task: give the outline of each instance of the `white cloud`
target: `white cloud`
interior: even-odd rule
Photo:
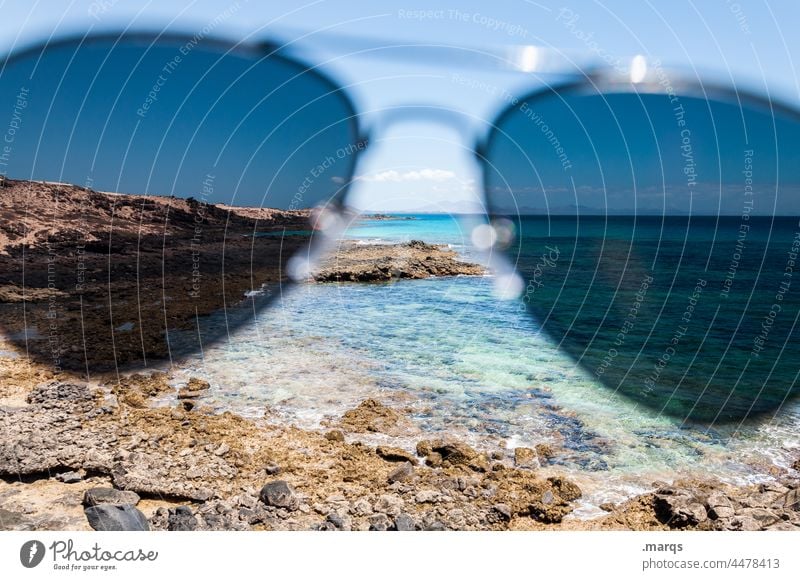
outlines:
[[[425,180],[437,182],[442,182],[457,178],[453,171],[439,169],[425,168],[426,169],[407,171],[402,173],[395,170],[388,170],[371,174],[359,176],[355,179],[368,182],[397,182],[421,181]]]

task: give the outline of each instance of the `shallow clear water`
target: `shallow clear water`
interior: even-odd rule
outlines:
[[[418,438],[436,433],[459,437],[488,449],[551,443],[561,450],[549,470],[568,474],[583,487],[585,495],[579,515],[588,516],[599,513],[596,506],[605,501],[616,501],[650,488],[653,481],[711,473],[732,481],[755,481],[767,478],[770,463],[786,466],[800,447],[797,431],[800,415],[796,406],[769,421],[714,430],[686,425],[613,395],[539,333],[537,323],[514,301],[498,301],[494,296],[492,278],[462,277],[399,282],[382,285],[346,284],[308,284],[296,289],[225,342],[206,348],[202,356],[188,361],[179,372],[186,376],[204,376],[212,383],[217,406],[255,417],[268,413],[312,429],[371,396],[409,408],[415,426],[400,443],[411,448]],[[444,216],[420,216],[415,220],[368,222],[349,233],[363,241],[418,239],[467,248],[465,232],[454,219]]]

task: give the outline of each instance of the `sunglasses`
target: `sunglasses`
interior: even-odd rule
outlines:
[[[228,337],[270,305],[290,285],[305,281],[357,214],[347,196],[368,141],[361,117],[344,88],[283,45],[238,43],[181,34],[134,34],[126,32],[67,39],[17,50],[4,59],[0,73],[0,107],[10,122],[0,152],[0,242],[0,328],[11,345],[57,370],[85,374],[140,367],[202,351],[203,346]],[[800,111],[760,95],[686,79],[637,58],[629,71],[601,70],[571,73],[568,80],[511,99],[473,147],[482,172],[488,219],[471,236],[491,266],[499,293],[529,313],[536,327],[602,385],[648,408],[687,421],[726,422],[775,413],[797,393],[800,281],[794,279],[800,240]],[[537,72],[527,51],[521,70]]]

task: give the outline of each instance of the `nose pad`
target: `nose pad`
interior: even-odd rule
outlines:
[[[375,214],[390,214],[412,220],[415,214],[444,214],[442,226],[455,224],[458,234],[447,242],[462,247],[468,252],[471,260],[482,264],[494,276],[494,295],[501,299],[517,299],[524,291],[524,282],[504,253],[512,243],[514,234],[513,224],[489,220],[479,159],[470,146],[473,142],[465,139],[465,118],[454,113],[449,119],[454,123],[444,122],[436,115],[437,124],[406,115],[409,109],[391,118],[380,133],[370,138],[370,147],[361,157],[345,205],[360,213]],[[408,236],[431,234],[413,234],[413,227],[407,227]],[[419,241],[438,243],[438,239],[423,239]],[[348,237],[348,231],[343,231],[343,237]]]

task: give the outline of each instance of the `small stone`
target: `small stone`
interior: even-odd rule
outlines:
[[[514,451],[514,463],[517,468],[535,468],[539,466],[536,451],[533,449],[525,447],[517,447]]]
[[[440,467],[442,464],[442,457],[439,453],[435,452],[431,452],[426,456],[426,460],[425,462],[428,466],[433,467]]]
[[[503,520],[508,521],[511,519],[512,515],[511,509],[506,504],[500,503],[496,503],[498,504],[494,504],[492,508],[494,512],[496,512]]]
[[[280,473],[281,471],[281,467],[275,463],[271,463],[265,466],[265,470],[268,475],[276,475]]]
[[[230,452],[230,446],[223,442],[213,453],[217,456],[220,457],[224,456],[228,453]]]
[[[597,507],[602,510],[606,512],[613,512],[616,508],[615,504],[610,502],[604,502],[606,503],[602,503]]]
[[[332,525],[338,530],[344,531],[348,531],[351,529],[351,525],[350,518],[341,515],[334,512],[330,512],[325,520]]]
[[[404,501],[400,498],[394,495],[384,494],[379,497],[374,509],[375,511],[385,513],[390,516],[397,516],[403,511],[404,505]]]
[[[761,524],[751,517],[745,516],[736,516],[730,520],[729,528],[734,530],[747,531],[758,531],[762,529]]]
[[[135,492],[118,490],[113,488],[96,487],[86,490],[83,497],[83,506],[88,507],[105,504],[118,505],[130,504],[135,506],[140,501],[140,497]]]
[[[553,491],[547,490],[542,496],[541,500],[544,505],[548,505],[552,504],[554,500],[554,496],[552,492]]]
[[[238,503],[239,505],[250,509],[254,509],[258,503],[258,499],[251,495],[241,495],[238,499]]]
[[[800,487],[788,491],[784,498],[783,506],[785,510],[786,509],[797,511],[800,511]]]
[[[210,382],[194,377],[193,377],[188,380],[186,387],[190,390],[195,391],[204,391],[210,389]]]
[[[366,516],[372,514],[373,510],[371,505],[369,501],[364,498],[359,498],[353,505],[351,509],[352,513],[357,516]]]
[[[188,412],[193,410],[196,406],[195,403],[189,400],[181,400],[181,405],[184,410]]]
[[[119,505],[103,504],[85,508],[84,512],[90,525],[94,530],[101,531],[149,531],[149,525],[147,520],[143,513],[131,505]]]
[[[427,457],[433,451],[432,446],[432,442],[427,440],[422,440],[417,443],[416,448],[417,455],[421,457]]]
[[[398,467],[391,472],[388,477],[388,481],[392,483],[404,481],[408,479],[413,475],[414,469],[411,463],[407,462],[402,465]]]
[[[423,529],[426,531],[446,531],[447,529],[445,525],[439,520],[435,520],[429,524]]]
[[[178,400],[189,399],[196,399],[207,394],[204,390],[192,390],[187,387],[183,387],[179,389],[177,396]]]
[[[469,465],[478,454],[475,450],[468,445],[458,441],[450,442],[436,442],[433,447],[433,450],[441,455],[443,461],[447,462],[453,465]]]
[[[535,450],[539,460],[539,462],[543,464],[548,462],[555,454],[553,448],[548,444],[535,444]]]
[[[191,509],[187,506],[181,506],[169,510],[168,523],[168,531],[192,531],[196,529],[198,523]]]
[[[736,514],[732,503],[728,497],[722,492],[717,491],[710,494],[706,502],[708,509],[708,514],[711,519],[721,519],[733,517]]]
[[[696,525],[706,520],[708,516],[705,506],[690,496],[682,494],[672,494],[670,490],[660,489],[655,496],[655,505],[657,513],[660,514],[660,519],[665,522],[671,527],[685,527],[691,525]]]
[[[384,513],[380,513],[372,516],[367,519],[370,525],[369,530],[372,531],[387,531],[390,526],[390,522],[388,517]]]
[[[412,517],[407,514],[401,513],[395,517],[394,522],[394,527],[396,531],[414,531],[416,528],[415,523]]]
[[[55,476],[55,479],[63,483],[71,484],[81,482],[82,478],[81,474],[75,471],[67,471],[69,472],[60,473]]]
[[[475,471],[484,473],[488,471],[490,467],[488,459],[485,454],[478,454],[468,461],[467,466],[471,469]],[[499,465],[500,467],[496,470],[501,470],[505,468],[501,463],[494,463],[495,466]]]
[[[775,531],[798,531],[798,527],[788,522],[782,521],[771,525],[767,526],[766,530]]]
[[[556,492],[562,500],[568,501],[572,501],[581,497],[582,496],[582,492],[578,485],[568,480],[561,477],[550,477],[546,480],[552,485],[554,492]]]
[[[361,433],[369,432],[390,434],[397,431],[402,420],[401,416],[394,410],[373,399],[365,399],[356,408],[346,411],[343,415],[340,424],[344,429],[350,432]]]
[[[344,442],[345,438],[344,433],[340,430],[332,430],[325,433],[325,438],[330,441],[337,442]]]
[[[296,499],[293,488],[285,481],[281,480],[277,480],[267,484],[261,489],[260,498],[262,502],[269,506],[291,509],[296,505]]]
[[[417,462],[416,458],[410,453],[402,449],[396,447],[378,446],[376,450],[377,455],[386,461],[393,462],[407,462],[415,465]]]
[[[437,491],[433,490],[421,490],[416,494],[415,501],[418,503],[434,503],[440,500],[442,494]]]
[[[766,509],[760,508],[753,508],[751,509],[743,510],[741,514],[743,516],[752,518],[764,527],[778,522],[781,518],[774,513]]]

